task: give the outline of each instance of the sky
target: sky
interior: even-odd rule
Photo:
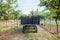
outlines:
[[[40,11],[44,9],[46,7],[41,7],[37,5],[41,2],[38,0],[18,0],[17,4],[18,2],[18,8],[16,9],[21,10],[22,10],[22,13],[25,14],[30,14],[31,9],[32,10],[34,10],[38,9]],[[3,1],[5,2],[6,0]],[[13,7],[15,6],[14,4]]]
[[[29,14],[31,10],[36,10],[36,9],[40,10],[40,11],[44,9],[46,7],[40,7],[38,6],[39,2],[39,0],[18,0],[18,8],[16,9],[22,10],[22,13],[25,14]]]

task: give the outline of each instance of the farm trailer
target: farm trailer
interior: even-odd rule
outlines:
[[[40,16],[36,15],[38,16],[21,16],[21,25],[23,25],[23,33],[28,32],[37,32],[37,25],[41,24],[40,23]]]

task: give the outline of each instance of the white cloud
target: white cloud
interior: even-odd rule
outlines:
[[[42,9],[43,11],[44,7],[38,7],[39,1],[40,0],[19,0],[18,5],[19,3],[19,5],[18,9],[22,10],[22,13],[25,14],[30,14],[30,12],[32,9],[35,10],[37,9],[41,11]]]
[[[21,11],[23,12],[21,13],[26,14],[30,14],[30,11],[33,9],[25,9]]]

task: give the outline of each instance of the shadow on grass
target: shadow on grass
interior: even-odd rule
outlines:
[[[23,28],[18,28],[20,29],[17,29],[15,33],[18,34],[23,34]]]
[[[24,27],[18,29],[18,31],[17,29],[15,33],[18,34],[22,34],[33,33],[38,33],[34,31],[25,31],[27,32],[23,33],[23,28]]]

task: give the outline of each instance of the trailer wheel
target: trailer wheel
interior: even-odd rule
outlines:
[[[37,34],[37,27],[35,27],[35,31]]]
[[[25,33],[25,30],[26,26],[23,26],[23,33]]]
[[[24,32],[24,26],[23,28],[23,34]]]
[[[37,26],[35,25],[33,25],[35,32],[36,34],[37,32]]]

